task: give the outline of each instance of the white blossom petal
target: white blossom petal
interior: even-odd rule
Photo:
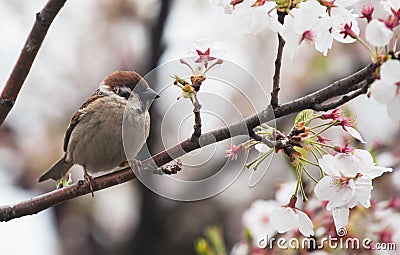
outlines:
[[[335,226],[337,230],[338,230],[343,227],[347,226],[348,222],[349,212],[349,208],[341,207],[335,207],[337,208],[332,208],[332,213],[334,221]]]
[[[372,19],[368,24],[365,31],[365,36],[367,41],[371,44],[376,47],[382,47],[388,45],[390,41],[393,37],[393,31],[386,27],[386,25],[382,22],[375,19]]]
[[[379,102],[385,104],[389,103],[391,101],[395,98],[397,90],[397,86],[395,85],[382,80],[376,80],[371,86],[371,93],[374,98]]]
[[[314,235],[313,224],[311,220],[308,216],[308,215],[303,212],[299,210],[296,210],[297,215],[298,213],[299,226],[299,230],[303,236],[309,237]]]
[[[243,213],[242,218],[243,225],[249,230],[253,237],[255,241],[262,237],[266,234],[272,236],[276,233],[274,229],[271,224],[271,214],[273,210],[280,207],[280,205],[277,201],[273,200],[261,200],[261,199],[253,202],[250,207]]]
[[[330,176],[325,176],[317,183],[314,189],[314,191],[318,199],[323,200],[331,200],[333,197],[337,189],[333,186],[331,184],[334,180],[335,179]]]
[[[252,7],[252,1],[245,1],[237,6],[234,11],[232,15],[234,21],[233,25],[235,29],[245,33],[256,34],[268,28],[270,28],[272,31],[281,33],[284,30],[283,25],[278,22],[277,15],[276,11],[269,12],[276,7],[276,2],[267,2],[263,5],[258,7]]]
[[[383,173],[387,172],[391,172],[394,170],[391,168],[377,166],[373,166],[370,168],[365,170],[363,174],[366,175],[372,179],[376,178],[382,175]]]
[[[325,176],[318,182],[314,189],[314,191],[317,197],[322,200],[328,200],[331,207],[335,207],[342,206],[349,202],[352,198],[354,194],[355,190],[354,180],[349,180],[347,184],[342,186],[338,185],[338,178],[333,178],[329,176]]]
[[[297,180],[293,180],[295,181],[291,181],[279,184],[277,189],[275,193],[275,199],[282,204],[287,204],[295,191],[297,183]]]
[[[359,177],[355,182],[355,192],[353,197],[344,207],[348,208],[352,208],[354,207],[358,204],[360,204],[366,208],[369,208],[370,206],[371,192],[373,188],[372,184],[372,180],[368,177]]]
[[[335,6],[343,8],[349,7],[353,5],[359,1],[360,0],[337,0],[334,2]]]
[[[210,48],[211,40],[208,38],[203,38],[195,40],[194,46],[196,50],[198,50],[202,52],[208,51],[206,50]]]
[[[327,56],[328,50],[330,50],[332,48],[333,42],[333,37],[329,31],[324,32],[326,33],[319,33],[316,38],[315,41],[315,46],[316,50],[320,52],[325,56]]]
[[[351,200],[355,193],[355,184],[353,179],[349,179],[347,184],[343,185],[342,187],[338,187],[336,192],[335,193],[335,194],[329,202],[330,206],[333,207],[337,207],[342,206],[349,202]]]
[[[287,207],[281,207],[279,208],[274,210],[271,214],[271,224],[275,230],[276,230],[280,233],[284,233],[290,230],[295,229],[298,227],[298,216],[294,211],[294,209]]]
[[[342,43],[352,43],[356,41],[357,40],[349,36],[345,37],[344,39],[344,35],[339,32],[342,32],[346,24],[350,25],[351,23],[351,28],[353,32],[357,35],[359,35],[360,31],[357,20],[353,14],[352,13],[352,12],[344,8],[332,8],[331,11],[331,17],[335,18],[334,19],[334,22],[332,28],[332,34],[335,40]]]
[[[381,79],[383,79],[385,82],[394,84],[400,82],[400,71],[399,73],[400,67],[400,62],[399,60],[395,60],[391,59],[382,64],[380,71]]]
[[[362,161],[356,154],[354,155],[349,155],[342,153],[335,155],[336,160],[337,158],[336,166],[337,166],[341,176],[349,177],[353,178],[354,177],[364,169],[364,165]]]
[[[388,103],[387,108],[388,115],[394,120],[396,121],[400,121],[400,94],[396,96],[392,101]]]
[[[361,142],[362,143],[366,143],[364,139],[362,137],[360,133],[355,129],[351,127],[346,127],[346,131],[354,138]]]
[[[337,166],[337,159],[333,156],[329,154],[325,155],[323,155],[318,161],[319,166],[321,167],[324,172],[325,173],[330,176],[340,176],[340,174],[339,170]]]

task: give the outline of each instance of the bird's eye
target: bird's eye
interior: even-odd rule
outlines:
[[[127,99],[129,99],[129,98],[131,94],[131,92],[129,88],[125,87],[118,87],[116,91],[116,92],[118,95]]]

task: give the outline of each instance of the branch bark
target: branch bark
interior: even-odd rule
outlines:
[[[277,35],[278,37],[278,44],[277,55],[275,61],[275,70],[273,78],[273,89],[271,93],[271,106],[275,108],[276,107],[278,106],[279,102],[278,93],[279,95],[280,87],[280,74],[282,61],[283,49],[285,45],[285,41],[282,36],[278,33]],[[286,12],[278,12],[278,21],[282,24],[284,24],[284,20],[286,15]]]
[[[148,169],[155,169],[168,163],[191,151],[235,136],[252,134],[252,130],[261,123],[271,120],[274,115],[278,118],[307,109],[311,109],[318,110],[324,102],[335,97],[344,96],[351,92],[356,93],[357,97],[360,93],[356,92],[365,87],[359,84],[369,79],[376,67],[374,64],[370,65],[356,73],[348,77],[335,82],[322,89],[303,97],[281,105],[273,109],[270,107],[235,124],[206,133],[202,134],[197,140],[193,141],[189,138],[182,142],[143,161],[142,166]],[[61,203],[92,192],[86,182],[80,181],[77,183],[61,189],[53,191],[13,205],[5,205],[0,207],[0,221],[8,221],[12,219],[34,214]],[[126,168],[119,171],[111,173],[95,178],[92,184],[94,191],[103,189],[123,183],[136,178],[133,172],[130,168]],[[328,110],[337,106],[328,103],[324,110]]]
[[[0,97],[0,126],[2,125],[8,114],[14,105],[17,97],[29,72],[44,39],[51,24],[58,13],[65,4],[66,0],[49,0],[40,12],[36,13],[36,19],[29,35],[24,45],[17,61],[8,79]]]

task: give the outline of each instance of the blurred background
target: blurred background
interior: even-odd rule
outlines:
[[[248,100],[242,100],[236,92],[205,84],[204,95],[199,97],[207,112],[204,117],[203,130],[210,131],[252,114],[268,105],[277,43],[276,35],[268,30],[256,35],[245,34],[235,27],[234,20],[204,0],[95,0],[77,1],[69,0],[52,25],[14,107],[0,131],[0,205],[15,203],[55,189],[55,183],[36,183],[37,177],[61,157],[64,133],[71,117],[85,99],[91,95],[105,76],[116,70],[134,70],[145,76],[149,71],[152,77],[158,77],[156,66],[164,67],[187,54],[196,39],[206,37],[226,45],[226,58],[248,75],[223,74],[233,78]],[[245,169],[232,185],[225,185],[222,191],[207,199],[189,202],[174,201],[154,193],[137,181],[133,181],[95,193],[94,199],[89,195],[72,200],[38,214],[0,224],[0,254],[67,254],[194,254],[193,242],[202,235],[205,227],[213,224],[223,227],[228,248],[243,237],[241,214],[256,198],[271,198],[278,183],[292,179],[287,161],[283,157],[275,156],[267,173],[256,186],[250,188],[248,182],[252,170]],[[307,45],[301,48],[292,60],[284,56],[280,100],[286,102],[306,94],[362,68],[370,62],[368,53],[357,45],[335,45],[326,58]],[[181,91],[172,85],[172,78],[170,84],[157,82],[151,85],[156,91],[162,91],[162,97],[151,109],[151,131],[147,146],[153,155],[191,135],[193,122],[190,101],[175,101]],[[0,30],[0,89],[4,85],[33,23],[35,15],[46,2],[42,1],[5,0],[0,2],[0,14],[3,20]],[[368,143],[366,149],[375,142],[393,147],[378,157],[380,165],[395,166],[400,153],[397,148],[399,127],[387,117],[385,107],[362,95],[347,107],[357,118],[358,128]],[[228,163],[223,154],[228,142],[225,141],[184,157],[184,169],[176,178],[196,180],[211,176]],[[374,190],[374,196],[385,199],[399,193],[400,176],[396,173],[383,176]],[[242,154],[237,161],[231,162],[223,174],[232,179],[231,172],[240,173],[246,159]],[[295,116],[288,116],[276,122],[280,130],[287,132]],[[82,170],[76,165],[72,171],[74,181],[82,178]],[[187,192],[168,185],[173,192]],[[335,137],[340,141],[347,141],[349,137]],[[239,114],[232,114],[232,106],[236,107]],[[266,162],[260,169],[266,170],[270,162]],[[244,141],[244,137],[239,137],[234,143]],[[217,103],[222,99],[227,101],[226,105]],[[251,152],[248,161],[256,157]]]

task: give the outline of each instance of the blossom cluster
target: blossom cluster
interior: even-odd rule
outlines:
[[[288,134],[262,124],[256,133],[273,143],[273,148],[269,148],[263,142],[251,140],[237,146],[230,144],[230,149],[226,151],[226,155],[235,159],[240,151],[254,147],[264,154],[246,166],[258,165],[260,161],[265,160],[265,155],[270,155],[271,151],[280,152],[287,156],[295,170],[297,181],[290,184],[285,185],[284,192],[278,192],[275,200],[257,200],[243,215],[243,223],[252,237],[254,248],[259,239],[266,235],[271,236],[288,232],[293,232],[306,237],[322,237],[321,232],[339,236],[342,230],[349,227],[350,212],[372,207],[371,202],[372,180],[387,172],[391,172],[392,168],[376,166],[373,157],[369,151],[349,146],[349,141],[343,146],[330,144],[331,140],[322,136],[324,132],[335,127],[339,127],[360,142],[364,142],[361,135],[354,127],[354,118],[345,116],[344,112],[340,108],[327,113],[316,114],[311,110],[302,111],[296,117],[294,125]],[[304,175],[316,183],[312,194],[307,194],[303,187]],[[306,164],[319,168],[319,179],[307,169]],[[297,196],[302,196],[304,204],[298,203]],[[328,232],[336,229],[337,233]],[[328,216],[328,211],[332,216]]]
[[[306,237],[320,239],[328,235],[343,237],[343,229],[349,236],[372,237],[375,243],[400,241],[400,231],[393,226],[393,221],[400,218],[400,203],[396,198],[386,202],[376,203],[371,198],[373,180],[388,172],[393,172],[392,168],[377,166],[371,151],[360,148],[365,142],[362,136],[355,128],[355,118],[347,117],[343,110],[339,108],[327,113],[318,114],[311,110],[305,110],[298,114],[290,131],[286,133],[264,123],[256,128],[253,138],[239,145],[229,144],[224,156],[235,160],[241,152],[249,152],[254,147],[261,155],[245,166],[256,170],[264,160],[274,153],[280,153],[286,157],[292,166],[297,180],[282,187],[277,193],[275,199],[255,201],[243,214],[243,222],[246,232],[246,239],[241,241],[232,249],[232,254],[272,254],[259,249],[258,240],[266,235],[271,236],[287,235],[302,238]],[[250,0],[209,0],[232,16],[237,29],[253,33],[257,33],[269,29],[281,36],[286,42],[286,51],[292,58],[302,44],[313,44],[316,50],[326,56],[333,45],[334,41],[347,44],[357,42],[367,49],[371,57],[375,70],[374,75],[366,80],[365,91],[379,102],[386,104],[388,115],[396,121],[400,121],[400,54],[396,51],[398,34],[397,30],[400,24],[400,0],[383,0],[374,5],[371,1],[364,1],[358,8],[359,0]],[[190,67],[194,77],[204,77],[209,69],[219,63],[219,58],[213,56],[213,51],[210,42],[206,41],[207,47],[195,47],[195,65],[200,66],[196,68],[184,61],[180,61]],[[331,139],[325,137],[325,132],[329,130],[337,132],[339,128],[357,141],[359,148],[351,147],[350,141],[342,145],[334,144]],[[176,84],[182,88],[184,97],[194,99],[197,91],[195,82],[188,83],[176,76]],[[315,184],[311,193],[304,188],[307,179]],[[363,219],[368,219],[371,224],[362,224]],[[315,174],[309,168],[319,169]],[[362,232],[353,226],[361,226]],[[331,252],[327,246],[325,250]],[[365,27],[364,33],[360,30]]]
[[[255,255],[280,254],[288,252],[284,254],[313,254],[317,255],[338,254],[354,254],[355,250],[363,254],[397,254],[390,250],[382,251],[375,248],[385,243],[387,248],[396,249],[400,244],[400,232],[396,224],[400,218],[400,200],[395,198],[377,203],[373,202],[367,211],[361,204],[355,207],[351,214],[352,224],[336,232],[334,222],[329,216],[326,210],[326,202],[313,198],[304,205],[302,210],[280,205],[280,197],[286,195],[295,188],[297,182],[287,182],[279,185],[274,199],[266,200],[255,200],[243,214],[242,221],[247,238],[236,243],[232,248],[231,255]],[[309,251],[307,246],[292,247],[286,242],[286,251],[273,240],[291,240],[296,239],[301,244],[305,238],[313,238],[315,246]],[[334,248],[353,241],[356,236],[360,242],[359,246],[343,246],[343,250]],[[366,247],[361,245],[362,240],[368,240]],[[331,237],[332,243],[326,242],[327,237]]]
[[[293,1],[277,0],[272,1],[248,0],[209,0],[215,5],[224,9],[225,13],[231,14],[236,28],[245,32],[256,33],[269,29],[280,34],[286,42],[285,50],[292,58],[303,44],[313,44],[316,50],[326,56],[333,45],[333,42],[348,43],[358,42],[368,50],[374,63],[383,65],[376,72],[376,80],[371,87],[371,94],[379,102],[387,105],[387,111],[390,117],[396,121],[400,121],[400,76],[398,71],[400,67],[399,56],[396,52],[397,40],[399,36],[398,29],[400,22],[400,0],[383,0],[374,5],[371,1],[347,0],[297,0]],[[365,31],[361,36],[360,26],[365,26]]]
[[[215,5],[223,9],[228,14],[233,15],[234,26],[242,31],[254,34],[268,29],[280,33],[288,44],[287,49],[292,57],[299,46],[305,42],[307,43],[314,44],[316,50],[326,55],[332,47],[334,40],[343,43],[352,43],[358,40],[367,47],[360,37],[360,31],[359,22],[364,18],[368,23],[365,32],[365,39],[374,47],[380,48],[388,46],[391,40],[395,43],[396,38],[394,30],[399,26],[400,14],[400,0],[389,0],[379,2],[387,14],[376,17],[374,12],[375,8],[371,1],[362,4],[357,13],[353,8],[360,1],[356,0],[301,0],[291,1],[277,0],[273,1],[247,0],[236,1],[220,0],[209,0]],[[376,61],[377,58],[376,51],[369,49]],[[277,15],[281,15],[285,20],[279,20]]]

